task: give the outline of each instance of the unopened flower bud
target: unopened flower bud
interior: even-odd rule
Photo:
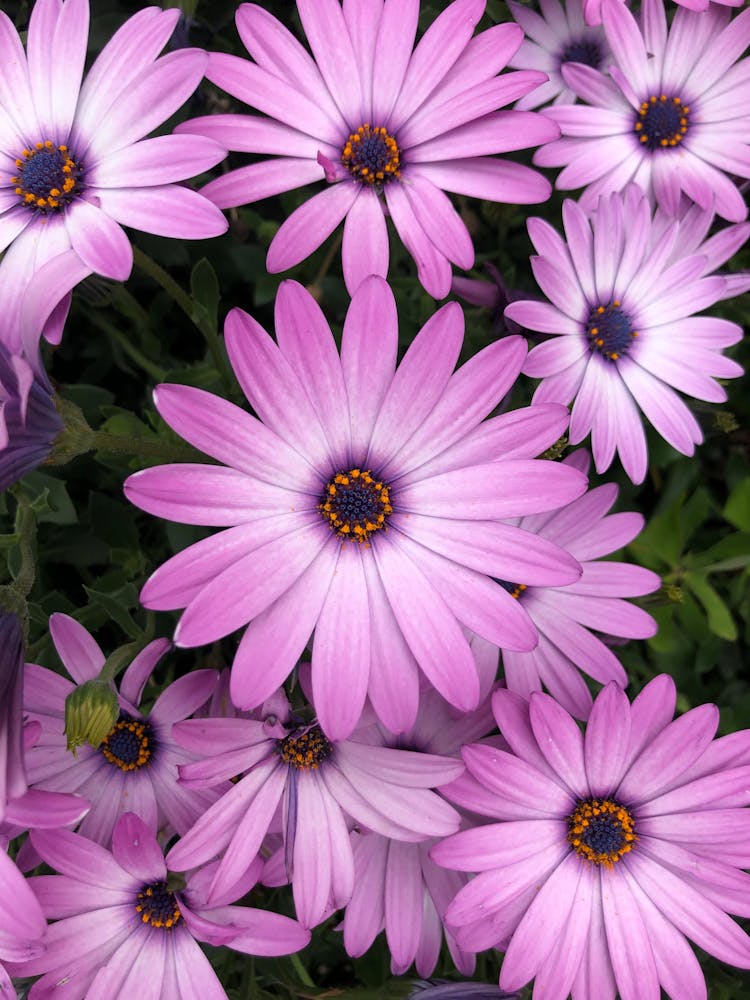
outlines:
[[[65,732],[67,739],[67,749],[76,753],[76,748],[86,743],[96,749],[114,726],[118,718],[120,709],[116,694],[107,683],[96,680],[90,680],[76,687],[67,698],[65,704]]]

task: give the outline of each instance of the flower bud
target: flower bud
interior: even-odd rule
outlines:
[[[65,732],[67,739],[67,749],[76,753],[76,748],[87,742],[90,746],[97,748],[114,726],[118,718],[120,709],[116,694],[107,683],[96,680],[90,680],[76,687],[67,698],[65,704]]]

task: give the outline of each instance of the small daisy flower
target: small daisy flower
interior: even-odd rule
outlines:
[[[539,255],[530,259],[536,280],[550,302],[527,301],[511,303],[505,313],[524,327],[555,335],[529,352],[523,372],[544,379],[534,395],[534,402],[573,404],[569,434],[571,443],[578,444],[591,432],[596,471],[605,472],[617,451],[632,482],[642,483],[647,469],[646,441],[639,409],[662,437],[683,454],[691,455],[703,436],[697,421],[676,391],[710,402],[724,402],[727,393],[714,379],[735,378],[743,372],[739,365],[722,354],[722,349],[742,339],[742,328],[728,320],[695,314],[745,287],[746,274],[729,281],[710,271],[747,237],[749,226],[745,223],[704,242],[700,239],[703,221],[694,211],[683,219],[667,220],[662,212],[653,220],[646,196],[634,184],[622,195],[603,196],[593,217],[588,219],[578,202],[566,201],[562,209],[567,243],[542,219],[529,219],[528,230]]]
[[[205,882],[210,873],[200,869],[186,877],[172,875],[167,869],[161,849],[150,827],[136,814],[126,813],[118,820],[113,833],[111,853],[97,843],[71,831],[32,832],[32,843],[42,859],[60,874],[33,878],[30,882],[46,916],[57,921],[49,927],[43,954],[12,967],[15,975],[44,975],[31,987],[30,1000],[60,994],[72,1000],[105,996],[114,1000],[131,1000],[135,995],[146,1000],[201,998],[205,1000],[227,1000],[227,996],[198,941],[227,946],[245,954],[264,956],[288,955],[306,946],[311,936],[295,921],[282,915],[242,906],[226,905],[250,889],[259,870],[256,866],[238,887],[238,893],[209,904],[205,897]]]
[[[461,753],[480,791],[474,808],[495,822],[456,834],[432,849],[433,860],[452,869],[479,873],[455,898],[445,916],[462,946],[476,950],[496,946],[505,951],[500,977],[500,988],[515,990],[534,980],[534,993],[555,1000],[609,1000],[658,1000],[662,988],[672,1000],[706,997],[705,977],[687,939],[719,960],[743,969],[750,969],[750,938],[727,914],[749,915],[750,875],[741,870],[750,864],[750,738],[750,730],[714,741],[719,715],[716,705],[701,705],[673,721],[677,693],[671,678],[663,674],[647,685],[632,704],[619,686],[611,682],[596,698],[584,735],[571,716],[546,694],[533,693],[530,703],[510,691],[498,690],[493,697],[494,716],[512,752],[481,745],[466,746]]]
[[[212,166],[224,157],[225,149],[212,139],[171,135],[143,139],[178,110],[200,83],[209,57],[202,50],[182,49],[157,58],[173,31],[180,11],[148,7],[138,12],[115,33],[83,79],[89,27],[89,0],[36,0],[29,22],[26,51],[10,18],[0,11],[0,204],[0,251],[8,248],[0,266],[0,285],[27,284],[33,273],[52,258],[73,247],[82,275],[93,271],[118,280],[128,278],[132,265],[132,249],[121,225],[176,238],[205,238],[223,233],[227,225],[220,212],[203,196],[177,183]]]
[[[577,561],[550,542],[501,522],[503,518],[554,509],[585,492],[586,477],[562,464],[534,459],[564,431],[567,410],[531,407],[482,422],[510,390],[527,351],[520,336],[498,340],[453,373],[463,339],[463,314],[456,302],[445,306],[421,329],[396,370],[398,331],[394,296],[382,278],[370,275],[355,293],[344,326],[341,356],[319,306],[297,282],[282,283],[276,302],[276,341],[238,308],[226,318],[226,346],[241,386],[260,419],[201,389],[163,384],[154,391],[157,410],[179,435],[227,466],[187,464],[149,468],[128,478],[126,496],[140,508],[171,521],[227,527],[168,560],[146,583],[140,596],[147,608],[186,608],[174,636],[178,646],[204,645],[247,625],[233,662],[230,692],[239,709],[254,708],[270,696],[295,667],[314,629],[312,688],[319,722],[329,739],[347,738],[358,722],[367,694],[384,724],[394,733],[410,728],[416,719],[421,671],[447,700],[467,712],[480,701],[479,676],[464,626],[498,645],[531,650],[537,641],[532,622],[492,576],[556,585],[572,582],[581,575]]]
[[[256,4],[241,4],[236,14],[237,29],[253,61],[212,52],[206,75],[215,84],[266,116],[214,115],[181,124],[176,131],[212,137],[231,150],[274,157],[232,170],[201,190],[221,208],[246,204],[325,179],[332,185],[304,202],[282,225],[268,249],[267,268],[272,273],[287,270],[308,257],[344,221],[342,258],[345,281],[351,295],[368,274],[388,275],[389,251],[386,213],[417,265],[420,281],[429,293],[440,299],[450,292],[451,263],[469,269],[474,258],[471,236],[444,191],[495,201],[523,204],[545,201],[551,192],[546,179],[528,167],[491,156],[538,145],[560,136],[554,123],[533,113],[501,109],[545,81],[545,74],[534,69],[498,75],[523,41],[518,25],[499,24],[473,38],[486,0],[455,0],[433,22],[413,49],[420,10],[419,0],[375,0],[341,5],[338,0],[298,0],[297,7],[313,59],[285,26]]]
[[[75,757],[66,747],[65,724],[65,701],[77,685],[96,679],[104,665],[106,656],[86,629],[69,616],[57,613],[50,617],[50,633],[58,653],[73,681],[43,667],[27,664],[24,691],[24,707],[30,719],[41,725],[41,738],[27,753],[28,783],[35,788],[80,792],[93,802],[79,829],[85,836],[108,846],[116,819],[126,811],[136,811],[153,831],[168,822],[178,833],[185,833],[203,811],[218,798],[220,791],[191,790],[179,784],[177,766],[196,759],[176,744],[172,737],[172,724],[186,718],[209,698],[219,675],[213,670],[196,670],[173,682],[163,690],[148,713],[141,712],[139,706],[144,687],[156,665],[170,648],[169,640],[157,639],[147,645],[134,659],[119,681],[118,700],[121,709],[116,723],[98,747],[80,746]]]
[[[704,12],[679,8],[668,28],[663,0],[644,0],[641,27],[629,9],[618,0],[602,0],[603,28],[614,59],[607,76],[600,70],[575,63],[561,68],[563,80],[585,104],[550,107],[543,112],[559,124],[564,137],[538,150],[533,159],[538,166],[565,166],[555,185],[564,190],[585,187],[580,203],[585,210],[594,209],[599,195],[623,190],[631,180],[647,191],[650,198],[673,216],[679,214],[681,194],[731,222],[744,220],[748,209],[733,178],[750,178],[749,110],[746,95],[750,60],[740,58],[750,42],[750,8],[730,21],[730,9],[712,3]]]
[[[186,749],[210,759],[180,768],[186,785],[211,786],[239,773],[244,774],[170,851],[167,861],[174,870],[186,870],[223,854],[210,889],[211,897],[231,888],[258,853],[271,826],[282,833],[287,880],[291,880],[297,915],[304,926],[313,927],[336,909],[348,903],[354,889],[355,868],[349,831],[355,822],[398,841],[419,841],[458,829],[459,814],[430,789],[456,778],[464,770],[460,760],[439,755],[414,753],[374,743],[370,725],[360,741],[356,732],[350,740],[330,741],[316,722],[306,723],[292,716],[287,703],[286,711],[277,712],[262,722],[248,719],[194,719],[175,726],[175,736]]]
[[[583,572],[579,581],[566,587],[530,587],[509,582],[508,588],[534,622],[539,634],[539,644],[530,652],[503,651],[502,660],[507,687],[527,698],[544,685],[562,706],[576,718],[587,719],[593,700],[581,670],[602,684],[612,681],[627,687],[628,678],[614,652],[592,631],[621,638],[642,639],[654,636],[658,627],[652,616],[624,599],[657,591],[661,582],[656,574],[640,566],[602,559],[631,542],[643,528],[644,518],[637,512],[609,513],[617,498],[619,488],[612,483],[602,485],[555,512],[519,519],[516,524],[562,546],[581,563]],[[563,461],[587,472],[590,461],[586,452],[571,455]]]
[[[612,57],[602,28],[589,26],[584,18],[585,0],[540,0],[541,14],[513,0],[508,0],[511,14],[527,35],[518,51],[510,60],[510,65],[517,69],[531,69],[544,71],[550,79],[517,101],[515,107],[521,110],[527,110],[550,104],[571,104],[576,102],[576,95],[562,77],[561,68],[568,63],[580,63],[597,70],[606,68]]]

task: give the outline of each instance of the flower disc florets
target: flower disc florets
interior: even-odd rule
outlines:
[[[568,840],[580,856],[591,863],[610,868],[632,849],[636,840],[634,819],[628,809],[613,800],[593,798],[579,801],[574,812],[568,818]]]
[[[82,168],[70,151],[67,145],[55,145],[49,140],[35,144],[32,148],[24,149],[21,156],[15,162],[17,173],[9,179],[15,186],[15,192],[30,209],[46,214],[59,211],[69,204],[80,192]]]
[[[154,743],[151,726],[148,722],[131,717],[122,711],[118,720],[110,732],[103,740],[100,748],[103,755],[110,763],[127,772],[138,770],[150,764],[154,749]]]
[[[600,305],[591,312],[586,328],[586,332],[591,342],[591,348],[610,360],[616,360],[628,353],[632,339],[638,336],[637,332],[633,330],[631,322],[628,316],[621,308],[621,303],[618,299],[604,306]]]
[[[680,143],[688,130],[690,108],[677,97],[669,98],[663,94],[658,97],[653,95],[646,101],[642,102],[634,127],[639,137],[640,142],[650,149],[674,147]]]
[[[603,60],[602,47],[596,39],[590,38],[581,38],[577,40],[571,40],[563,49],[560,56],[560,65],[570,62],[581,63],[598,70]]]
[[[355,468],[337,474],[327,483],[318,508],[334,530],[343,538],[369,544],[369,538],[374,532],[387,527],[387,518],[393,511],[390,501],[390,490],[386,484],[374,478],[371,471]]]
[[[372,185],[376,184],[380,185],[394,178],[400,177],[400,150],[394,137],[390,135],[384,127],[372,126],[367,122],[349,135],[342,151],[342,162],[355,180]]]
[[[323,733],[319,725],[315,725],[310,728],[290,735],[278,741],[278,749],[283,761],[299,770],[317,769],[322,762],[330,757],[333,751],[333,746]]]
[[[145,884],[137,894],[136,911],[140,916],[141,921],[155,928],[170,930],[181,920],[182,915],[178,904],[173,893],[167,887],[166,881],[160,881],[149,884]]]

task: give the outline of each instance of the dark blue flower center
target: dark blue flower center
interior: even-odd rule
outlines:
[[[575,811],[568,817],[568,840],[580,856],[592,863],[610,868],[626,854],[630,852],[637,841],[634,819],[628,809],[613,800],[605,799],[588,799],[578,801]]]
[[[56,146],[50,141],[36,143],[32,148],[23,150],[22,156],[15,160],[17,172],[10,180],[23,204],[35,211],[45,214],[59,211],[66,206],[80,193],[82,168],[65,144]]]
[[[592,311],[586,326],[586,333],[589,339],[591,348],[610,360],[616,360],[628,352],[633,338],[639,336],[633,328],[629,317],[621,308],[619,299],[605,305],[601,305]]]
[[[581,63],[596,69],[600,68],[602,61],[602,52],[600,44],[594,39],[582,38],[578,40],[572,40],[565,46],[560,57],[560,63],[574,62]]]
[[[496,580],[514,599],[519,599],[528,588],[525,584],[512,583],[504,580]]]
[[[138,770],[143,767],[149,765],[155,749],[152,728],[147,721],[134,718],[122,711],[115,725],[102,742],[99,748],[105,758],[112,764],[126,772]]]
[[[342,150],[342,162],[356,180],[372,185],[380,185],[400,176],[400,150],[394,137],[390,135],[384,127],[372,127],[367,123],[359,127],[356,132],[350,134]]]
[[[659,96],[652,96],[641,104],[634,126],[640,142],[650,150],[673,147],[679,144],[688,130],[690,108],[677,97],[670,98],[663,94]]]
[[[361,543],[369,544],[369,538],[373,533],[386,527],[388,516],[392,513],[389,486],[374,477],[370,471],[354,468],[344,472],[337,473],[326,485],[318,508],[333,529],[344,539],[353,539]]]
[[[298,733],[294,733],[277,742],[278,751],[284,761],[299,770],[317,769],[333,752],[333,746],[323,733],[319,725],[315,725]]]
[[[139,914],[142,922],[156,928],[171,930],[180,920],[182,916],[177,902],[174,895],[168,888],[166,882],[161,881],[149,884],[144,884],[138,894],[135,909]]]

